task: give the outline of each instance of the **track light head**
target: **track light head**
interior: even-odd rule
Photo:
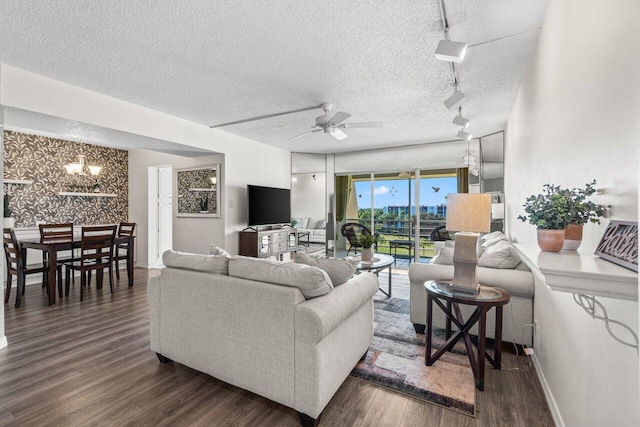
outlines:
[[[463,103],[465,99],[465,94],[459,90],[456,90],[456,92],[446,100],[445,99],[444,104],[449,110],[453,110]]]
[[[458,115],[453,119],[452,123],[462,127],[463,129],[467,128],[470,122],[468,119],[466,119],[460,115]]]
[[[465,140],[468,141],[472,138],[472,135],[469,133],[462,130],[461,130],[457,133],[457,137]]]
[[[462,42],[457,42],[446,40],[441,40],[438,45],[435,54],[436,58],[439,60],[457,63],[461,63],[464,59],[466,52],[467,44]]]

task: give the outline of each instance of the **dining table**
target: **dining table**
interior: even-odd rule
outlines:
[[[54,305],[56,301],[56,271],[58,252],[63,251],[68,251],[80,248],[81,240],[81,236],[73,236],[75,238],[55,239],[42,242],[39,237],[31,237],[19,238],[18,242],[22,249],[32,249],[42,251],[47,253],[48,264],[49,268],[48,273],[48,287],[49,305]],[[114,244],[128,244],[126,264],[128,277],[128,286],[132,288],[134,281],[134,252],[135,236],[118,236],[114,238]]]

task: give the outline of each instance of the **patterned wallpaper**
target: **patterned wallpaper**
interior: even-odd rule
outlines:
[[[80,225],[115,223],[128,220],[128,151],[85,144],[41,136],[5,131],[4,136],[4,179],[34,180],[29,185],[4,184],[4,193],[10,195],[10,206],[16,227],[35,227],[36,221],[53,222],[71,222]],[[104,167],[97,178],[101,193],[115,193],[118,197],[95,197],[61,196],[57,192],[93,192],[93,187],[96,181],[92,176],[72,176],[66,173],[64,165],[78,160],[79,153],[85,155],[85,165],[98,165]]]
[[[211,183],[210,178],[217,177],[217,170],[214,168],[205,168],[201,169],[183,170],[177,172],[178,200],[178,213],[201,213],[200,200],[207,199],[207,213],[217,213],[216,196],[216,191],[192,191],[191,189],[197,188],[201,189],[205,188],[207,189],[211,188]]]

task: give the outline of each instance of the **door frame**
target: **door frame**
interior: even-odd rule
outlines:
[[[172,197],[173,195],[173,165],[167,163],[166,165],[148,166],[148,243],[148,263],[147,268],[162,268],[163,264],[159,258],[157,250],[158,246],[158,206],[157,202],[158,196],[158,179],[159,169],[168,167],[172,169]],[[173,220],[173,211],[171,220]]]

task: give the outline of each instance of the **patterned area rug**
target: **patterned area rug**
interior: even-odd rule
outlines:
[[[424,365],[425,352],[425,334],[416,334],[409,318],[409,300],[383,297],[376,294],[374,298],[375,309],[374,318],[374,335],[373,342],[364,361],[360,362],[351,373],[353,377],[373,383],[474,417],[476,397],[473,374],[463,345],[458,341],[453,353],[448,352],[430,367]],[[435,329],[433,335],[433,349],[439,348],[445,343],[444,329]]]

